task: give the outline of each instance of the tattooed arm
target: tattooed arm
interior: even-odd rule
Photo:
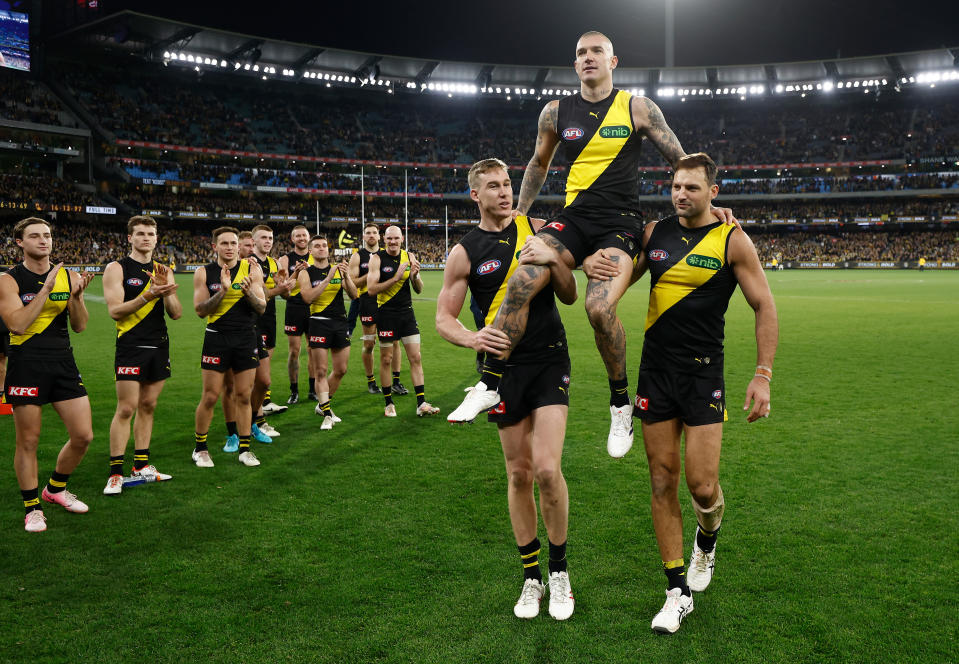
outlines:
[[[517,210],[522,214],[526,214],[545,182],[550,164],[559,144],[559,137],[557,132],[558,100],[554,100],[547,103],[540,115],[538,122],[538,131],[534,153],[527,166],[520,189],[517,206]]]
[[[675,167],[676,163],[686,154],[677,138],[666,122],[661,110],[653,101],[645,97],[632,97],[631,102],[631,112],[635,128],[648,138],[671,166]]]

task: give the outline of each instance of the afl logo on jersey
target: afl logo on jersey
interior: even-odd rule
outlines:
[[[222,284],[220,283],[213,283],[208,286],[209,290],[216,292],[216,291],[220,291],[222,288]]]
[[[655,249],[648,253],[650,260],[655,261],[661,261],[666,260],[669,256],[668,252],[664,250],[660,249]]]
[[[584,136],[584,132],[582,129],[575,127],[570,127],[562,131],[562,137],[566,140],[578,140]]]
[[[500,268],[502,264],[500,260],[494,259],[485,262],[476,268],[476,273],[479,275],[486,275],[496,271]]]
[[[35,299],[36,295],[35,293],[26,293],[28,294],[23,294],[20,299],[21,299],[24,304],[30,303],[31,302]]]
[[[390,273],[394,272],[394,267],[392,266],[382,266],[381,271],[385,273]]]
[[[361,263],[360,266],[361,269],[367,269],[369,264],[368,262],[366,263]]]
[[[719,400],[722,396],[722,391],[720,390],[714,390],[712,394],[713,399]]]
[[[141,286],[144,284],[143,280],[134,277],[134,278],[127,279],[126,284],[132,286]]]

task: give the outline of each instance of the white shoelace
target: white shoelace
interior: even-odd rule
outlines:
[[[565,603],[569,601],[570,591],[569,579],[567,575],[558,574],[558,575],[551,575],[549,580],[550,590],[550,596],[552,601]]]
[[[691,562],[691,565],[695,566],[698,572],[704,573],[708,571],[708,554],[700,550],[698,550],[693,552],[693,558]]]
[[[535,584],[531,582],[525,582],[519,601],[519,603],[524,605],[531,604],[538,602],[541,596],[539,590]]]
[[[631,421],[631,414],[624,412],[615,412],[613,416],[612,424],[613,434],[619,436],[627,436],[629,433],[629,425]]]

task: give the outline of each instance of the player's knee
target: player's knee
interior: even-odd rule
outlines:
[[[155,411],[157,404],[157,399],[146,399],[142,400],[138,403],[137,412],[141,414],[148,415],[153,415]]]
[[[421,362],[421,354],[419,350],[415,350],[417,351],[407,352],[407,356],[408,360],[412,366],[418,366]]]
[[[70,447],[79,452],[85,452],[89,445],[93,439],[93,431],[91,429],[72,435],[67,443]]]
[[[531,467],[524,465],[510,467],[508,473],[509,482],[511,487],[518,490],[531,490],[534,478]]]
[[[535,471],[535,480],[541,491],[548,492],[557,487],[562,479],[561,469],[554,464],[538,466]]]
[[[717,489],[718,483],[713,479],[706,479],[689,484],[689,490],[692,497],[698,505],[705,506],[712,506],[716,499]]]
[[[119,419],[126,420],[130,419],[133,416],[136,409],[133,405],[127,402],[121,402],[117,404],[116,415]]]
[[[215,406],[217,401],[219,397],[219,393],[217,391],[205,390],[202,395],[201,400],[201,406],[206,408],[211,409]]]
[[[591,324],[594,328],[601,328],[606,327],[615,316],[615,308],[610,306],[606,299],[599,297],[587,297],[585,304],[586,313]]]
[[[669,468],[664,466],[650,468],[650,478],[651,492],[654,499],[661,499],[667,497],[676,497],[678,486],[678,473]]]

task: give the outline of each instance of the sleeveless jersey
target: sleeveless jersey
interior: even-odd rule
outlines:
[[[342,281],[341,275],[337,272],[317,298],[310,305],[310,315],[346,320],[346,311],[343,298]],[[326,278],[331,268],[338,270],[336,267],[328,265],[322,269],[312,265],[306,270],[312,286],[316,286]]]
[[[631,94],[614,88],[611,94],[603,100],[595,103],[585,101],[579,93],[560,99],[557,117],[557,133],[569,166],[566,187],[565,206],[586,210],[618,211],[638,214],[639,160],[642,137],[635,132],[630,108]]]
[[[57,274],[55,284],[44,303],[40,313],[23,334],[10,333],[10,354],[29,355],[37,355],[45,357],[60,357],[70,353],[70,342],[67,324],[69,314],[67,307],[70,296],[70,283],[67,269],[61,269]],[[25,306],[31,302],[42,287],[49,272],[41,274],[33,273],[21,263],[14,266],[8,273],[16,282],[21,302]]]
[[[243,279],[249,275],[250,264],[245,260],[241,259],[230,271],[232,279],[232,286],[224,296],[216,310],[207,317],[207,328],[220,332],[249,332],[255,329],[257,314],[245,296],[240,286]],[[211,296],[222,289],[220,278],[222,267],[215,261],[206,265],[206,285]]]
[[[121,345],[134,345],[155,346],[168,341],[162,297],[148,302],[135,311],[116,322],[117,336],[117,343]],[[128,256],[117,261],[122,270],[122,282],[124,293],[124,302],[133,300],[148,292],[152,284],[151,274],[153,269],[153,262],[141,263]]]
[[[392,257],[385,248],[377,252],[380,259],[380,277],[383,282],[392,279],[401,263],[407,263],[407,267],[402,277],[388,289],[377,294],[377,304],[380,309],[394,312],[412,308],[412,302],[409,279],[410,275],[409,264],[410,260],[407,251],[401,249],[400,254]]]
[[[657,223],[645,248],[651,279],[648,313],[646,318],[642,365],[688,372],[697,372],[709,367],[723,371],[724,314],[738,282],[727,259],[728,238],[737,228],[718,222],[692,230],[681,225],[677,216],[673,215]]]
[[[509,278],[518,267],[518,255],[527,238],[534,234],[527,217],[521,215],[501,232],[491,232],[476,228],[463,237],[460,243],[470,260],[468,283],[471,292],[484,317],[484,325],[492,323],[504,299]],[[509,364],[539,361],[547,354],[566,349],[564,327],[555,303],[554,292],[548,284],[530,302],[527,328],[521,340],[510,356]]]
[[[369,261],[372,254],[369,250],[364,247],[356,250],[360,257],[359,267],[357,276],[361,277],[369,273]],[[357,286],[358,293],[360,296],[367,294],[368,288],[366,285],[361,286]]]
[[[311,252],[304,255],[297,254],[295,251],[291,251],[286,254],[288,261],[288,271],[291,275],[297,263],[301,261],[306,261],[308,265],[312,266],[315,262]],[[290,292],[287,302],[287,307],[294,306],[301,306],[305,307],[306,305],[299,293],[300,293],[299,285],[295,282]]]
[[[275,276],[278,270],[277,262],[273,258],[268,256],[265,260],[261,260],[254,254],[250,254],[260,266],[264,276],[264,289],[268,290],[276,287],[276,283]],[[275,321],[275,312],[276,310],[275,297],[268,297],[266,308],[260,319],[271,320]]]

